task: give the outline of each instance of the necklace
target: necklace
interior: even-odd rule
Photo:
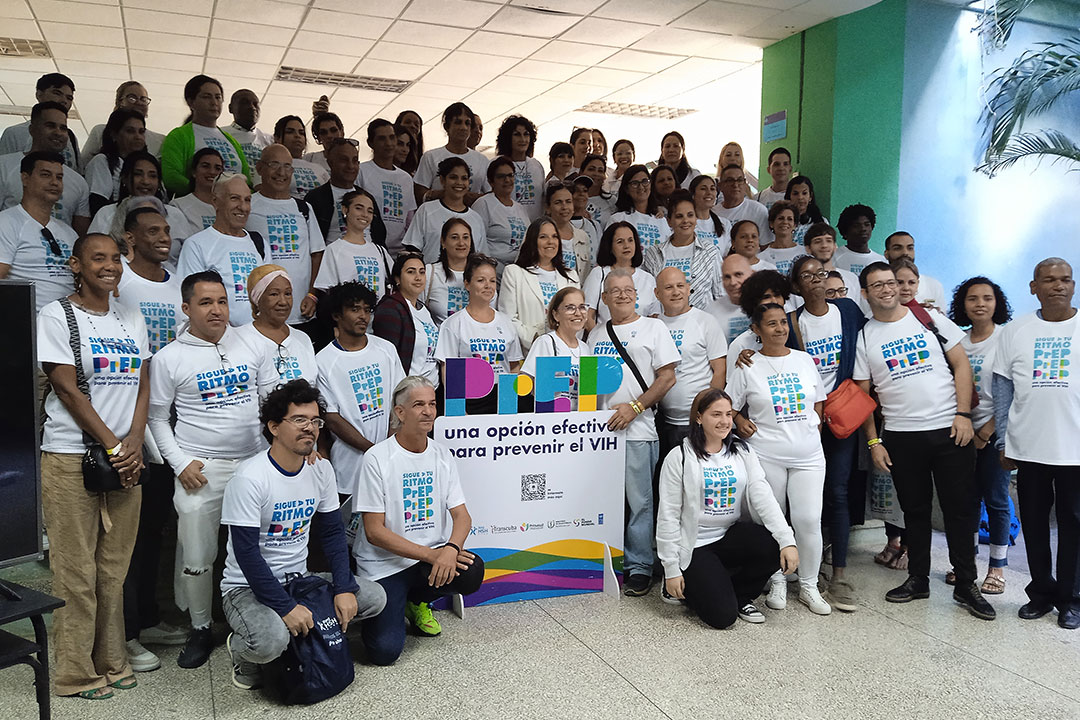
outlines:
[[[791,355],[790,350],[786,355],[780,356],[769,356],[759,352],[758,355],[761,359],[765,360],[765,364],[770,368],[770,375],[778,375],[782,373],[787,360]],[[773,361],[779,358],[779,366]]]

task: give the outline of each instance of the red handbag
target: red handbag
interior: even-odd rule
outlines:
[[[839,439],[847,438],[857,431],[877,407],[877,403],[851,379],[847,379],[826,396],[823,414],[824,420],[835,437]]]

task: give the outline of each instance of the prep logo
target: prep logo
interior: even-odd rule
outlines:
[[[1071,350],[1071,337],[1048,336],[1036,338],[1034,342],[1033,355],[1033,364],[1032,387],[1068,387]]]
[[[891,341],[881,346],[881,354],[892,379],[900,379],[908,376],[932,371],[934,367],[925,332]]]

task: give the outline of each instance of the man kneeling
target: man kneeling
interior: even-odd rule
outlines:
[[[361,635],[370,662],[380,665],[393,664],[402,652],[405,638],[404,614],[418,634],[435,637],[442,631],[428,604],[437,597],[476,592],[484,579],[483,559],[462,549],[473,524],[465,504],[454,457],[446,447],[428,438],[436,416],[435,390],[424,377],[410,376],[401,381],[394,390],[392,427],[397,426],[397,433],[367,450],[356,493],[354,511],[362,513],[362,532],[357,536],[354,551],[359,578],[377,581],[386,592],[386,605],[381,613],[362,624]]]
[[[226,643],[233,666],[233,684],[242,689],[254,689],[262,683],[259,665],[271,662],[286,650],[291,636],[306,635],[313,626],[312,612],[293,600],[282,585],[290,578],[306,574],[309,529],[316,531],[333,573],[322,576],[332,582],[336,615],[344,633],[352,619],[376,616],[385,606],[386,596],[379,584],[351,576],[349,553],[339,509],[337,483],[329,460],[308,461],[324,422],[325,407],[317,389],[301,378],[277,388],[263,400],[260,421],[271,448],[241,463],[225,490],[221,521],[229,530],[226,566],[221,586],[224,612],[232,630]]]

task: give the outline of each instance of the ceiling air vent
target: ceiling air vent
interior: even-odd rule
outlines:
[[[325,71],[287,66],[281,66],[276,75],[276,80],[335,86],[394,93],[401,93],[411,85],[412,81],[394,79]]]
[[[18,38],[0,37],[0,56],[7,57],[18,57],[51,58],[52,56],[45,42],[41,40],[23,39]]]
[[[595,101],[577,109],[581,112],[585,112],[657,119],[676,119],[697,112],[693,109],[668,107],[661,106],[599,101]]]

